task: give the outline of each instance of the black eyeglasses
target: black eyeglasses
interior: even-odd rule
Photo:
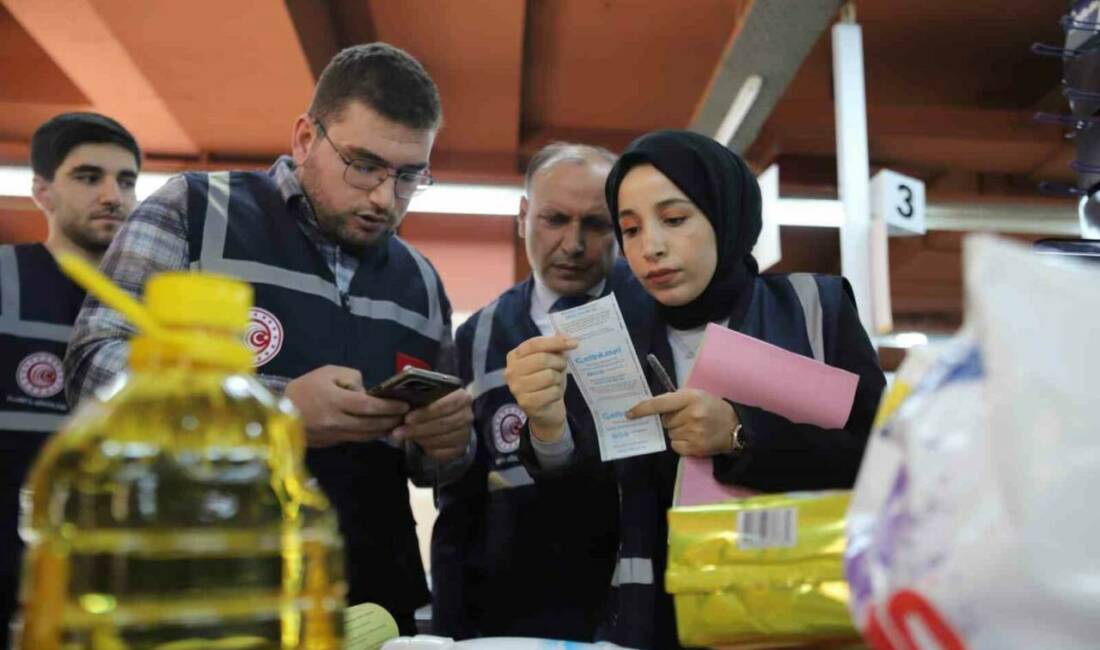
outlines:
[[[329,137],[323,124],[318,120],[314,120],[324,138],[345,165],[343,180],[353,187],[367,191],[372,191],[391,177],[395,178],[394,194],[401,199],[410,199],[432,185],[434,181],[428,171],[401,171],[385,165],[362,159],[348,159]]]

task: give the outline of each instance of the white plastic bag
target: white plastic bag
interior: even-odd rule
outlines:
[[[1094,508],[1100,501],[1100,403],[1097,394],[1100,353],[1100,269],[1041,260],[1018,246],[987,238],[973,238],[966,246],[967,330],[946,346],[910,354],[880,412],[849,509],[846,572],[851,589],[854,621],[875,648],[1004,650],[1015,648],[1100,648],[1100,519]]]

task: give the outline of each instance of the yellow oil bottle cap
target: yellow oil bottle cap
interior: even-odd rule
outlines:
[[[131,340],[130,364],[135,368],[156,365],[164,361],[186,359],[195,364],[218,367],[244,372],[251,370],[253,355],[243,341],[242,334],[248,322],[253,293],[250,285],[228,277],[202,273],[168,272],[152,277],[146,286],[144,305],[116,286],[91,265],[75,255],[62,253],[55,258],[63,271],[103,302],[119,311],[138,328],[140,334]]]
[[[226,276],[180,272],[167,272],[155,276],[148,281],[145,290],[145,303],[152,317],[161,324],[170,328],[206,328],[242,332],[248,324],[250,310],[253,303],[253,290],[249,284]]]

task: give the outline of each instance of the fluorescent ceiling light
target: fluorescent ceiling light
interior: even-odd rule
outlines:
[[[409,210],[413,212],[497,215],[513,216],[518,213],[520,200],[524,193],[522,186],[455,184],[441,183],[433,186],[412,200]],[[29,167],[0,167],[0,196],[15,197],[31,197],[33,174]],[[138,177],[136,193],[138,200],[143,200],[163,185],[173,174],[154,172],[142,172]]]
[[[523,188],[518,186],[456,184],[440,183],[429,188],[421,194],[413,198],[408,211],[432,213],[497,215],[512,216],[518,214],[520,199],[524,196]]]
[[[511,217],[517,214],[521,197],[525,194],[522,186],[457,184],[439,183],[412,199],[409,211],[425,213],[493,215]],[[831,227],[838,227],[844,223],[844,210],[839,201],[831,200],[780,198],[776,206],[776,222],[781,225]],[[30,197],[33,174],[29,167],[0,167],[0,196],[15,197]],[[156,172],[142,172],[139,176],[136,190],[137,198],[142,201],[175,174]]]
[[[763,79],[758,75],[751,75],[746,78],[734,99],[727,113],[713,138],[723,145],[728,146],[745,118],[752,108],[761,90]]]
[[[453,214],[476,214],[512,216],[517,214],[520,200],[524,195],[523,187],[519,186],[443,184],[433,186],[412,200],[409,211],[417,212]],[[779,198],[777,206],[777,223],[781,225],[831,227],[838,227],[846,221],[843,206],[838,200]]]
[[[0,167],[0,196],[13,197],[32,197],[33,171],[28,167]],[[173,174],[154,172],[143,172],[139,175],[136,187],[136,196],[139,201],[146,198],[165,183]]]
[[[143,172],[139,174],[136,185],[136,196],[139,201],[143,200],[159,189],[172,177],[176,175],[167,173],[155,172]]]
[[[17,197],[31,197],[33,174],[29,168],[25,167],[0,167],[0,196]]]

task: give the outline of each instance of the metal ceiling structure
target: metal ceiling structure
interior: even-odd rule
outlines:
[[[472,0],[411,3],[389,0],[0,0],[0,164],[26,164],[30,136],[37,125],[62,110],[96,110],[116,117],[133,131],[149,154],[148,169],[263,167],[288,148],[292,121],[308,104],[317,72],[341,46],[378,39],[406,48],[423,62],[440,86],[446,119],[433,154],[433,171],[442,181],[516,183],[528,157],[545,143],[565,138],[619,149],[647,130],[672,127],[715,132],[747,79],[755,74],[761,85],[730,143],[759,170],[778,162],[783,196],[836,197],[835,133],[829,29],[841,0]],[[1036,234],[1064,231],[1073,218],[1073,203],[1039,196],[1039,181],[1072,182],[1073,148],[1059,127],[1034,123],[1035,110],[1064,111],[1058,60],[1034,57],[1027,49],[1033,41],[1060,42],[1063,3],[1028,0],[863,0],[854,3],[864,37],[869,148],[873,173],[884,166],[924,181],[940,228],[1003,229]],[[949,327],[960,318],[959,288],[935,289],[942,280],[929,267],[929,278],[894,288],[917,297],[895,296],[895,320]],[[930,258],[907,252],[908,265],[942,264],[942,237],[890,244],[909,250],[928,245]],[[0,224],[35,213],[29,200],[0,197]],[[783,266],[811,269],[818,252],[785,243]],[[960,206],[967,219],[952,221],[952,206]],[[926,301],[921,291],[947,299]]]

